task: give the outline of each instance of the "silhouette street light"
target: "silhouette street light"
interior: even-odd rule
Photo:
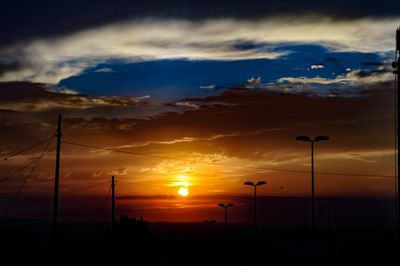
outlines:
[[[228,208],[232,207],[235,205],[231,203],[230,203],[226,205],[221,203],[222,204],[218,204],[218,206],[224,208],[225,210],[225,233],[227,233],[227,212]]]
[[[210,234],[211,232],[211,225],[216,223],[216,221],[212,219],[208,220],[204,220],[203,223],[207,225],[207,233]]]
[[[216,223],[216,221],[211,219],[209,220],[204,220],[203,223],[207,224],[211,224]]]
[[[312,201],[311,206],[311,217],[312,229],[315,229],[315,199],[314,178],[314,142],[327,141],[328,141],[330,137],[321,135],[312,139],[308,136],[297,136],[295,140],[300,141],[310,142],[311,146],[311,197]]]
[[[259,182],[255,184],[253,182],[247,181],[249,182],[245,182],[244,185],[253,186],[254,188],[254,230],[255,232],[257,228],[256,221],[256,195],[257,187],[263,185],[267,184],[267,182],[263,181],[259,181]]]

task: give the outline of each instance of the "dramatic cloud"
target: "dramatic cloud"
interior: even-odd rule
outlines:
[[[88,95],[78,94],[75,92],[67,89],[63,89],[56,91],[43,84],[39,84],[19,82],[12,82],[8,83],[0,83],[0,110],[27,112],[32,112],[43,111],[51,109],[82,109],[106,106],[127,106],[138,105],[148,98],[148,96],[140,97],[89,97]]]
[[[104,1],[36,1],[22,4],[17,0],[2,4],[0,23],[0,136],[1,198],[9,199],[24,180],[23,194],[27,199],[51,197],[54,169],[55,130],[58,114],[62,114],[61,169],[61,195],[68,200],[63,213],[77,209],[91,208],[103,200],[108,191],[110,175],[117,176],[119,210],[144,214],[151,219],[160,219],[161,215],[177,214],[172,219],[200,220],[223,196],[235,203],[243,218],[250,200],[239,196],[243,194],[243,182],[253,178],[268,181],[268,189],[260,191],[260,196],[303,196],[309,193],[310,146],[306,143],[295,141],[297,135],[328,135],[331,140],[315,144],[318,196],[392,196],[394,181],[394,78],[390,64],[393,56],[395,30],[400,24],[399,1],[365,1],[361,4],[344,1],[259,1],[255,0],[185,1]],[[43,203],[28,203],[23,213],[30,214],[45,209]],[[176,194],[181,186],[188,187],[190,196],[185,204]],[[32,162],[44,156],[31,174]],[[33,143],[41,144],[24,150]],[[45,146],[47,137],[52,141]]]
[[[278,83],[283,83],[287,82],[291,83],[310,84],[328,85],[332,84],[339,85],[355,86],[366,85],[371,85],[382,82],[387,82],[393,80],[393,74],[392,70],[387,68],[385,69],[382,68],[377,71],[370,71],[354,70],[350,71],[344,75],[339,75],[333,78],[313,77],[282,77],[277,80]]]
[[[329,135],[332,140],[316,144],[316,163],[319,197],[333,196],[389,196],[393,195],[394,135],[394,93],[389,83],[377,83],[356,97],[324,97],[300,93],[274,93],[265,89],[258,90],[243,88],[227,90],[218,95],[202,98],[182,99],[186,106],[159,106],[158,113],[137,117],[137,108],[120,103],[116,112],[114,104],[107,104],[101,107],[80,108],[82,99],[72,113],[70,107],[62,106],[57,109],[14,112],[9,109],[0,111],[0,137],[5,140],[0,147],[1,159],[16,151],[54,134],[57,112],[64,113],[62,144],[62,181],[63,215],[99,205],[108,193],[110,175],[117,176],[119,211],[143,215],[150,220],[164,220],[160,213],[176,213],[180,215],[169,219],[200,219],[195,215],[203,215],[211,210],[217,200],[232,194],[229,199],[239,205],[247,204],[247,199],[235,198],[244,193],[243,182],[251,178],[268,180],[268,189],[260,190],[260,195],[287,197],[308,195],[309,189],[309,160],[309,147],[306,143],[294,141],[294,136],[306,134],[312,136],[323,134]],[[44,157],[27,182],[22,192],[27,203],[21,199],[16,204],[21,207],[12,209],[9,214],[47,218],[45,202],[50,202],[54,171],[54,149]],[[19,103],[31,98],[55,102],[69,102],[71,97],[83,97],[86,105],[87,96],[52,92],[41,85],[30,84],[29,91],[18,88],[21,84],[6,84],[16,92],[8,96],[1,90],[4,101]],[[0,160],[2,172],[1,178],[7,177],[39,155],[44,147],[40,146],[7,160]],[[1,184],[0,197],[9,199],[30,171],[28,167]],[[189,186],[190,200],[186,203],[174,195],[182,184]],[[93,212],[85,214],[87,219],[101,216]],[[343,176],[339,173],[363,174],[368,176]],[[104,147],[108,149],[96,149],[91,145]],[[211,198],[196,198],[204,194]],[[88,146],[75,146],[70,142]],[[49,147],[54,148],[54,140]]]
[[[348,21],[330,19],[329,17],[315,17],[308,18],[300,17],[265,18],[255,21],[249,20],[219,19],[195,21],[171,19],[167,20],[148,19],[127,21],[94,28],[55,38],[47,39],[37,39],[21,45],[16,45],[0,51],[0,58],[19,55],[24,66],[19,69],[10,69],[2,75],[1,80],[5,81],[16,80],[30,80],[40,82],[56,83],[64,78],[81,73],[85,69],[111,59],[121,59],[129,62],[141,60],[175,58],[226,60],[260,58],[275,58],[288,54],[290,50],[276,48],[283,44],[319,43],[336,51],[382,52],[392,50],[394,45],[393,34],[394,29],[400,24],[400,18],[365,18]],[[259,45],[244,46],[243,41]]]
[[[249,20],[258,20],[268,17],[297,16],[310,16],[314,15],[331,16],[336,19],[344,19],[348,20],[369,17],[377,18],[381,17],[396,16],[400,13],[398,1],[388,0],[383,0],[378,3],[372,0],[366,0],[361,4],[344,0],[332,1],[318,1],[304,0],[300,1],[282,0],[265,1],[251,0],[244,1],[240,0],[196,1],[175,0],[161,1],[118,0],[111,2],[104,0],[99,0],[94,4],[88,1],[69,1],[65,0],[57,1],[42,0],[33,2],[16,0],[3,3],[0,19],[0,30],[3,34],[0,38],[0,46],[24,42],[39,38],[55,37],[70,34],[85,29],[92,28],[125,20],[140,19],[151,17],[161,19],[174,19],[201,20],[221,18],[237,18]],[[25,26],[29,20],[29,27]]]

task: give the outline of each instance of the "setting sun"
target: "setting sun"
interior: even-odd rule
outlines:
[[[189,191],[187,187],[180,187],[177,193],[178,193],[178,195],[185,197],[187,197],[189,195]]]

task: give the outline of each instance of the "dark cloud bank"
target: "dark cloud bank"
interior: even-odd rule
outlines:
[[[398,1],[388,0],[378,1],[368,0],[360,2],[343,0],[335,1],[322,0],[318,1],[305,0],[299,1],[282,0],[266,1],[253,0],[247,1],[240,0],[198,1],[175,0],[169,1],[162,0],[156,1],[121,0],[113,1],[102,0],[96,1],[54,1],[45,0],[41,1],[3,1],[0,16],[0,47],[19,43],[38,38],[59,36],[68,34],[79,30],[131,19],[141,19],[150,17],[162,19],[173,18],[195,20],[218,18],[233,18],[254,20],[272,16],[303,16],[307,15],[328,16],[337,19],[353,19],[365,17],[380,17],[397,16],[400,12],[400,5]]]

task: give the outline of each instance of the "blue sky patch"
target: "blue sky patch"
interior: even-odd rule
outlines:
[[[153,100],[170,101],[188,97],[196,97],[204,95],[216,88],[225,88],[248,85],[248,79],[260,77],[262,81],[257,85],[273,84],[281,77],[302,77],[311,78],[318,77],[332,79],[345,75],[350,71],[357,70],[368,72],[378,70],[386,58],[377,53],[347,52],[337,52],[331,51],[320,45],[281,45],[274,50],[279,51],[291,51],[288,55],[273,59],[251,59],[222,61],[224,60],[192,60],[182,59],[160,60],[128,63],[115,60],[100,64],[93,68],[88,69],[79,75],[70,77],[61,81],[57,85],[93,95],[116,95],[135,96],[150,95]],[[262,49],[258,43],[239,43],[237,49]]]

